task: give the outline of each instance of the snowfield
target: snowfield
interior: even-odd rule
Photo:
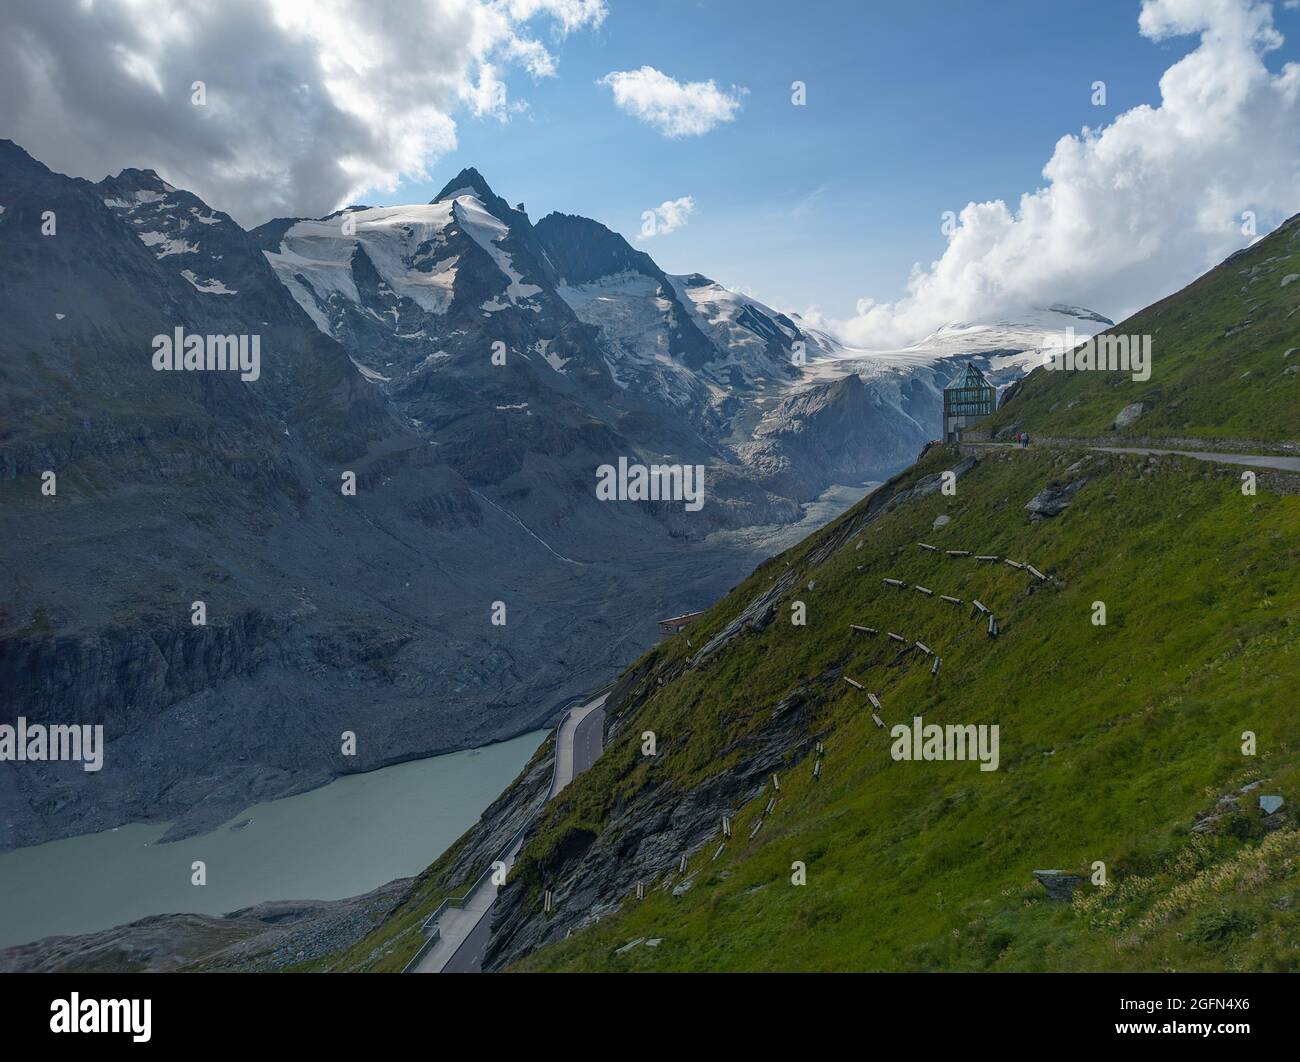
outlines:
[[[373,208],[333,215],[327,219],[298,221],[285,232],[279,252],[264,252],[277,276],[321,331],[333,334],[322,307],[334,294],[358,304],[361,300],[353,279],[352,257],[360,247],[393,293],[409,298],[428,313],[444,313],[452,302],[457,260],[455,256],[440,257],[437,252],[445,242],[444,232],[453,219],[451,202],[437,204]],[[356,230],[351,235],[343,234],[344,219],[349,217]]]

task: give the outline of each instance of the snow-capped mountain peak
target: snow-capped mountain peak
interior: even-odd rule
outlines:
[[[201,294],[229,296],[238,294],[242,253],[247,242],[246,234],[225,214],[213,210],[191,193],[176,188],[163,180],[152,169],[124,169],[115,177],[106,178],[95,186],[105,205],[133,228],[137,236],[160,260],[165,260]]]
[[[671,276],[617,232],[592,219],[552,212],[533,225],[524,211],[500,197],[476,169],[465,168],[425,205],[350,208],[323,219],[275,221],[254,232],[278,278],[320,330],[341,341],[370,383],[404,399],[413,421],[425,425],[482,419],[488,425],[508,411],[526,410],[535,427],[559,415],[565,430],[608,406],[636,409],[653,434],[685,431],[734,461],[781,495],[802,496],[812,484],[899,467],[938,432],[943,389],[963,359],[973,359],[998,387],[1019,379],[1068,328],[1082,339],[1110,323],[1098,313],[1062,302],[993,322],[953,322],[908,348],[888,351],[852,350],[829,334],[697,272]],[[486,354],[499,344],[512,352],[515,373],[487,369]],[[588,413],[560,410],[576,400]]]
[[[476,168],[468,166],[448,182],[432,202],[437,203],[454,199],[464,195],[472,195],[486,204],[497,197],[489,185]]]

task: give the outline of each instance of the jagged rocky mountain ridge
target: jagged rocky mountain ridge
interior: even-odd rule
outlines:
[[[650,457],[709,453],[730,493],[746,495],[746,505],[722,522],[734,526],[762,518],[762,506],[740,483],[754,484],[782,498],[806,502],[830,484],[886,475],[903,466],[934,431],[953,358],[973,354],[998,383],[1011,382],[1032,360],[1044,329],[1073,323],[1084,333],[1108,322],[1090,311],[1058,306],[1031,316],[1034,323],[988,329],[962,325],[892,359],[847,351],[830,336],[698,274],[670,276],[618,234],[592,219],[552,212],[534,226],[521,205],[511,208],[473,168],[455,176],[429,205],[349,209],[319,220],[279,219],[253,232],[283,283],[321,330],[343,342],[367,378],[393,396],[419,428],[463,438],[475,403],[530,418],[541,411],[527,394],[562,392],[605,423],[620,424]],[[534,370],[520,378],[487,371],[487,351],[499,342]],[[475,384],[447,399],[447,378]],[[864,386],[840,382],[856,374]]]

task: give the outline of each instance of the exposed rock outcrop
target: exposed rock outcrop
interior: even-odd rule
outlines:
[[[1113,426],[1117,429],[1124,429],[1136,422],[1145,412],[1145,405],[1141,402],[1136,402],[1125,406],[1115,418]]]
[[[677,872],[680,858],[720,842],[721,820],[765,791],[773,774],[799,763],[812,750],[817,736],[808,729],[816,707],[830,692],[839,674],[835,669],[796,687],[770,709],[769,721],[760,734],[745,738],[742,766],[718,774],[704,784],[681,793],[671,787],[641,788],[632,800],[616,808],[611,820],[601,832],[575,831],[556,847],[541,872],[554,898],[554,912],[548,919],[538,908],[536,883],[526,874],[515,876],[501,891],[494,911],[493,940],[485,961],[485,969],[499,969],[539,947],[563,939],[569,930],[583,926],[620,907],[642,881],[652,888],[677,890],[678,895],[690,888],[693,872],[684,877]],[[623,701],[611,707],[618,716],[634,715],[638,698],[631,690]]]
[[[1084,476],[1064,485],[1054,484],[1047,486],[1026,504],[1025,508],[1031,514],[1031,518],[1055,517],[1069,507],[1075,494],[1088,482],[1088,477]]]
[[[1034,870],[1033,875],[1044,888],[1050,901],[1067,903],[1072,900],[1074,892],[1087,881],[1084,877],[1069,874],[1060,870]]]

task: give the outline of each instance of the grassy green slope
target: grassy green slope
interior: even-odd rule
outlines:
[[[1000,725],[1001,768],[985,774],[973,763],[895,762],[859,691],[832,680],[812,731],[825,739],[824,777],[813,782],[810,757],[789,764],[776,808],[756,838],[747,839],[767,793],[740,812],[728,851],[711,864],[712,844],[691,863],[694,887],[677,899],[652,887],[645,900],[519,963],[525,970],[1299,969],[1300,833],[1288,827],[1265,836],[1252,798],[1211,837],[1189,833],[1194,817],[1231,788],[1260,777],[1294,809],[1300,797],[1294,750],[1300,730],[1295,709],[1300,663],[1299,497],[1241,494],[1238,474],[1186,459],[1093,455],[1085,460],[1090,480],[1063,515],[1031,524],[1023,504],[1083,454],[1033,449],[992,453],[960,481],[956,498],[935,495],[903,504],[813,569],[807,558],[851,513],[760,569],[691,628],[636,665],[653,682],[720,628],[791,563],[801,574],[766,631],[741,635],[702,668],[687,670],[652,693],[598,762],[548,808],[546,824],[517,862],[515,874],[534,875],[574,831],[607,829],[630,794],[646,786],[681,792],[736,763],[784,694],[838,667],[881,696],[887,727],[921,714],[927,722]],[[1080,890],[1073,905],[1048,903],[1031,870],[1060,867],[1084,872],[1096,860],[1106,861],[1110,885]],[[898,631],[933,647],[945,660],[938,680],[920,658],[905,668],[889,667],[897,646],[850,631],[850,622]],[[1042,585],[1023,572],[920,551],[917,542],[1026,560],[1054,578]],[[938,601],[938,593],[983,601],[1002,620],[1002,636],[992,642],[968,610]],[[951,450],[937,450],[904,475],[908,480],[942,470],[957,460]],[[883,586],[884,576],[932,587],[935,598]],[[642,730],[657,732],[661,754],[647,760],[638,748]],[[614,953],[637,936],[664,938],[659,947]],[[789,623],[793,598],[807,603],[807,626]],[[1244,730],[1258,735],[1258,756],[1241,754]],[[790,884],[795,860],[807,864],[807,885]],[[1108,625],[1092,625],[1093,602],[1105,601]]]
[[[1019,396],[979,427],[994,432],[1016,426],[1043,436],[1078,437],[1222,438],[1265,441],[1294,440],[1300,433],[1300,369],[1300,343],[1300,218],[1298,214],[1245,252],[1230,259],[1184,289],[1108,330],[1114,334],[1152,336],[1152,374],[1146,382],[1134,382],[1129,374],[1114,372],[1050,372],[1040,368],[1029,375]],[[1116,430],[1112,423],[1123,408],[1141,401],[1148,411],[1126,429]]]

